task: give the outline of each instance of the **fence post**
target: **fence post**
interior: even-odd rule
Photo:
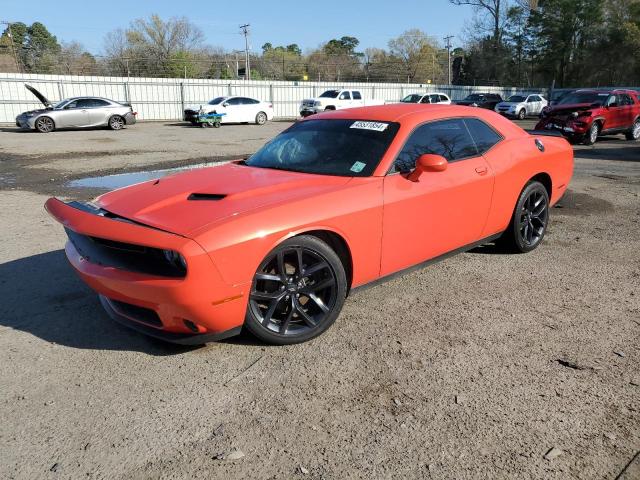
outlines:
[[[182,115],[184,111],[185,106],[184,89],[184,84],[185,83],[181,82],[179,83],[180,89],[180,95],[181,109],[180,114],[178,120],[182,119]]]
[[[270,82],[269,87],[270,102],[273,106],[274,100],[274,90],[273,83],[271,83]]]
[[[124,88],[124,92],[125,102],[131,104],[130,92],[129,88],[129,84],[128,82],[124,82],[123,84]]]
[[[228,96],[232,96],[233,95],[232,90],[232,85],[230,82],[228,85]]]
[[[64,94],[64,90],[63,85],[61,81],[59,81],[58,83],[57,81],[59,96],[59,100],[63,100],[65,98]]]

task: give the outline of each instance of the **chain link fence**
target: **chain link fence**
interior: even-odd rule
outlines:
[[[245,96],[272,102],[276,119],[290,119],[298,116],[300,103],[303,99],[319,96],[324,90],[336,88],[360,89],[364,99],[382,100],[388,103],[397,102],[409,93],[444,92],[453,100],[460,100],[470,94],[483,92],[498,93],[504,98],[516,93],[545,93],[541,88],[524,90],[514,87],[440,85],[425,84],[318,82],[213,80],[205,79],[103,77],[0,73],[0,123],[13,123],[17,115],[23,111],[41,108],[42,104],[24,87],[25,82],[37,89],[53,103],[63,99],[78,96],[99,96],[122,102],[131,103],[140,120],[181,120],[184,107],[202,105],[215,97],[232,95]]]

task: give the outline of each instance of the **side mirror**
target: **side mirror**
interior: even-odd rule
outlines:
[[[225,102],[221,105],[224,107],[228,107],[229,105],[229,103],[227,102]]]
[[[407,179],[413,182],[418,182],[423,172],[441,172],[447,170],[448,163],[446,159],[440,155],[428,154],[422,154],[417,158],[415,168],[407,177]]]

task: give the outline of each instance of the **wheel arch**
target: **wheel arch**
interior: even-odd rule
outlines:
[[[57,128],[56,121],[52,116],[44,114],[40,115],[34,120],[34,128],[36,123],[36,122],[42,118],[48,118],[53,122],[54,128]]]
[[[344,267],[347,279],[347,290],[348,292],[351,288],[353,277],[353,264],[351,250],[345,238],[335,231],[324,229],[316,229],[307,231],[297,232],[292,238],[304,235],[313,236],[327,243],[336,253],[340,259]]]
[[[544,172],[540,172],[532,177],[526,182],[527,184],[533,181],[537,181],[541,183],[545,188],[550,200],[552,196],[552,186],[553,186],[551,177],[548,173]]]

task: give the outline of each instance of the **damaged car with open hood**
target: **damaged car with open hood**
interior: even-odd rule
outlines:
[[[599,135],[624,134],[627,139],[634,141],[640,139],[640,103],[637,91],[624,89],[606,90],[583,90],[577,90],[562,97],[558,103],[542,110],[541,119],[536,126],[536,130],[554,130],[560,132],[571,141],[591,145],[595,143]]]
[[[54,104],[36,89],[29,85],[25,84],[26,88],[34,94],[45,108],[23,112],[16,117],[16,125],[22,129],[35,130],[42,133],[48,133],[57,129],[76,128],[107,127],[113,130],[121,130],[127,125],[136,124],[136,113],[130,105],[99,97],[87,96],[68,98]]]

